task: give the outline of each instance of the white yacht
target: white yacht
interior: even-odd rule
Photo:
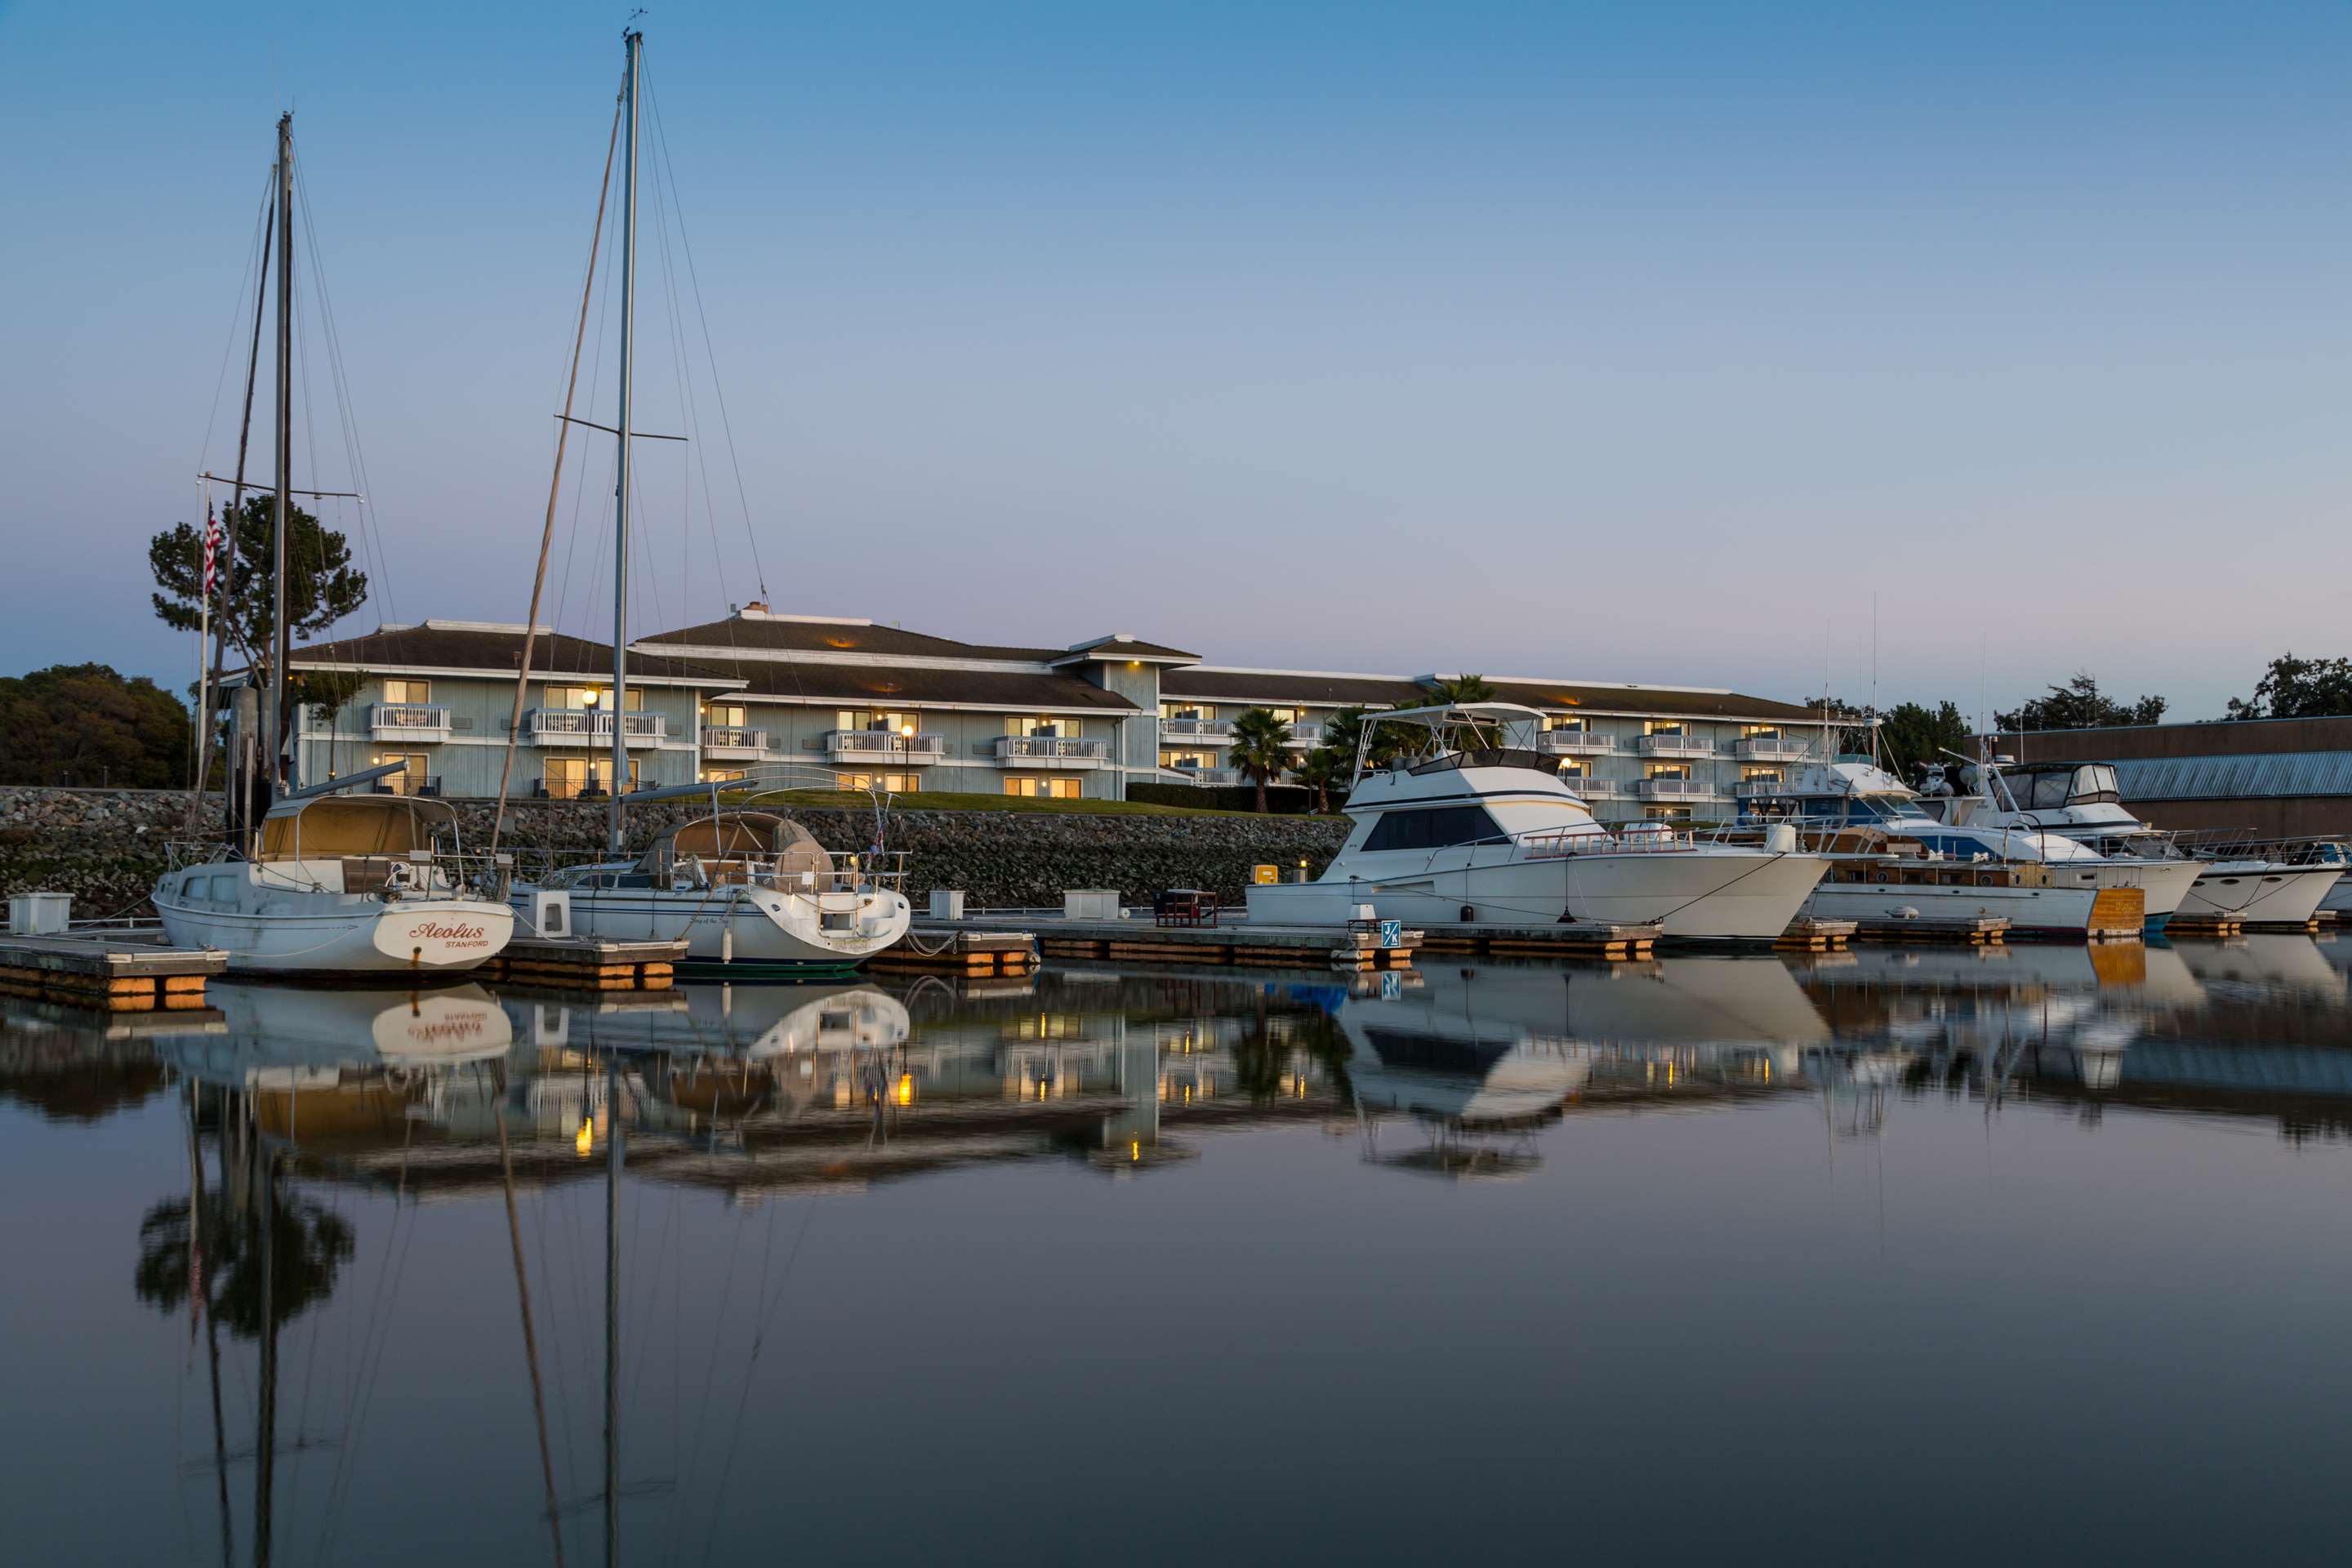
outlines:
[[[548,926],[540,935],[574,935],[624,941],[686,939],[690,966],[720,965],[730,977],[803,976],[845,973],[907,934],[912,909],[898,886],[902,873],[876,868],[856,856],[835,857],[795,821],[772,813],[731,809],[658,835],[643,858],[565,868],[534,886],[517,885],[511,901],[526,923]],[[547,893],[565,894],[568,920],[547,912]]]
[[[1600,825],[1548,757],[1497,742],[1540,727],[1541,715],[1517,703],[1478,702],[1369,714],[1346,810],[1356,826],[1318,881],[1255,886],[1247,890],[1249,919],[1270,923],[1340,924],[1369,905],[1378,917],[1422,925],[1463,923],[1537,926],[1566,921],[1660,922],[1668,938],[1770,942],[1781,936],[1828,866],[1824,857],[1795,851],[1792,838],[1768,847],[1702,842],[1664,824]],[[1376,723],[1426,729],[1425,749],[1386,767],[1368,766],[1366,757]]]
[[[232,972],[322,976],[463,972],[502,952],[513,934],[513,912],[496,894],[499,869],[488,860],[461,856],[456,810],[441,800],[400,795],[341,795],[327,790],[373,778],[362,774],[277,802],[266,815],[254,853],[226,847],[194,864],[176,864],[158,879],[150,895],[172,945],[224,950]]]
[[[2074,839],[2102,854],[2161,869],[2160,880],[2151,880],[2150,927],[2159,927],[2176,911],[2187,916],[2298,924],[2307,921],[2336,889],[2346,865],[2340,847],[2325,843],[2303,847],[2306,852],[2285,858],[2255,846],[2214,849],[2197,856],[2184,854],[2170,837],[2136,817],[2121,805],[2116,770],[2111,763],[2042,763],[2023,764],[1997,762],[1988,768],[1964,768],[1963,779],[1989,797],[1990,811],[1979,811],[1979,819],[2042,829]],[[2172,907],[2159,910],[2153,889],[2182,883]]]
[[[2054,829],[1989,820],[1972,796],[1928,801],[1868,759],[1850,757],[1801,765],[1781,794],[1759,805],[1755,820],[1792,822],[1811,846],[1833,852],[1840,862],[1816,891],[1810,911],[1820,918],[1883,921],[1914,910],[1919,918],[2009,917],[2013,931],[2075,936],[2116,929],[2126,903],[2137,905],[2130,924],[2144,928],[2150,908],[2170,915],[2197,877],[2194,862],[2107,857]]]

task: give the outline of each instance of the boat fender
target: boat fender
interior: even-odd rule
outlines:
[[[1460,919],[1463,923],[1475,923],[1476,919],[1474,906],[1465,902],[1460,909]]]
[[[1768,853],[1779,855],[1794,854],[1799,847],[1796,827],[1782,822],[1767,828],[1764,840],[1764,848]]]
[[[1890,911],[1892,918],[1903,920],[1916,920],[1922,917],[1918,908],[1907,905],[1899,907]]]

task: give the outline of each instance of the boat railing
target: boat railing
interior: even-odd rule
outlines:
[[[1630,823],[1615,833],[1559,828],[1523,836],[1518,841],[1523,858],[1537,859],[1585,856],[1688,852],[1698,848],[1697,837],[1692,831]]]
[[[248,864],[265,868],[264,877],[289,888],[322,892],[391,896],[394,899],[442,900],[476,897],[503,902],[513,882],[515,858],[509,854],[464,853],[436,848],[359,855],[324,854],[281,859],[256,858],[232,849],[225,853],[217,840],[168,840],[165,876],[214,865],[240,871]],[[340,868],[341,887],[331,887],[312,868],[331,863]]]

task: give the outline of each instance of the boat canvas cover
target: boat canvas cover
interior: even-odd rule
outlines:
[[[312,859],[400,856],[433,848],[436,830],[456,826],[457,811],[444,801],[386,795],[325,796],[289,801],[273,807],[264,820],[262,860]]]
[[[822,879],[831,875],[831,857],[805,828],[792,819],[770,813],[745,812],[699,819],[666,831],[655,839],[637,868],[639,871],[666,876],[677,859],[772,859],[778,872],[791,879],[806,871]]]

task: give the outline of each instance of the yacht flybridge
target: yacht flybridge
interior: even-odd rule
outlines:
[[[1795,851],[1792,837],[1766,847],[1702,842],[1664,822],[1605,828],[1556,771],[1556,761],[1511,742],[1540,729],[1542,715],[1517,703],[1475,702],[1368,714],[1346,808],[1355,828],[1318,881],[1251,887],[1247,911],[1254,921],[1323,924],[1344,922],[1367,905],[1381,918],[1423,923],[1547,925],[1563,921],[1659,922],[1669,938],[1773,942],[1783,933],[1829,865],[1824,857]],[[1420,732],[1412,753],[1384,766],[1369,760],[1376,731],[1390,726]]]
[[[1908,908],[1927,918],[2006,915],[2018,931],[2074,935],[2116,931],[2124,905],[2137,901],[2137,927],[2169,919],[2198,877],[2196,863],[2144,857],[2110,857],[2056,830],[1984,810],[1985,801],[1973,796],[1927,798],[1866,758],[1853,757],[1798,767],[1782,792],[1757,805],[1754,820],[1794,825],[1811,847],[1832,852],[1840,860],[1815,897],[1812,911],[1824,918],[1879,921]]]
[[[1962,777],[1990,800],[1990,821],[2036,827],[2075,840],[2101,854],[2163,868],[2167,879],[2183,884],[2174,909],[2186,917],[2300,924],[2310,920],[2336,890],[2346,867],[2341,849],[2330,843],[2305,844],[2289,851],[2249,843],[2212,846],[2189,855],[2179,847],[2172,836],[2152,827],[2121,805],[2116,769],[2109,763],[2057,762],[2028,763],[1998,763],[1965,767]],[[2150,901],[2149,921],[2160,924],[2155,902]]]
[[[150,894],[173,946],[224,949],[231,971],[288,974],[453,973],[472,969],[503,951],[512,935],[513,913],[498,895],[504,869],[489,858],[462,856],[455,808],[437,799],[395,795],[331,793],[400,770],[395,763],[281,799],[267,812],[255,846],[218,849],[193,864],[173,864]]]

